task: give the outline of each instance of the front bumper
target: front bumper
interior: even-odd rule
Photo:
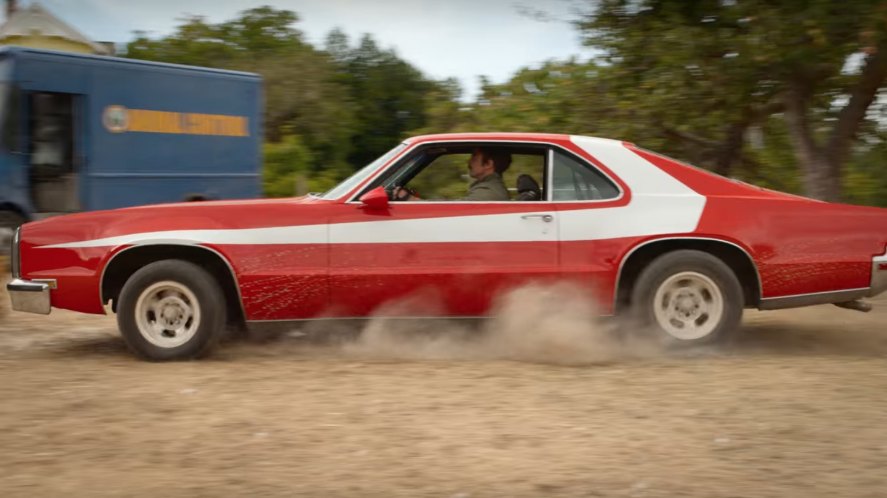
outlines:
[[[12,309],[17,311],[41,314],[50,314],[51,310],[50,295],[50,283],[28,281],[19,279],[15,279],[8,283],[6,287],[11,299]]]

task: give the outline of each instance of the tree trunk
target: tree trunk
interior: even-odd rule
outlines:
[[[874,100],[887,75],[887,43],[882,42],[865,60],[859,79],[850,92],[848,104],[839,112],[838,117],[824,146],[816,143],[808,119],[808,103],[812,100],[813,92],[809,81],[798,79],[790,82],[784,97],[786,118],[795,154],[804,174],[804,187],[807,195],[819,199],[829,201],[839,201],[841,196],[843,164],[848,157],[857,133],[865,118],[866,112]]]
[[[742,159],[742,150],[744,143],[745,134],[749,126],[749,119],[744,119],[739,122],[731,124],[727,129],[725,134],[725,138],[716,154],[714,171],[722,176],[729,177],[733,176],[733,166]]]
[[[805,194],[813,198],[831,202],[838,201],[840,196],[840,168],[835,165],[813,139],[807,116],[807,104],[809,96],[809,90],[803,82],[796,82],[785,94],[785,114],[794,154],[802,171]]]
[[[836,166],[829,161],[825,155],[821,154],[815,157],[809,158],[802,163],[804,176],[803,181],[806,194],[813,198],[831,202],[836,202],[841,200],[841,179]]]

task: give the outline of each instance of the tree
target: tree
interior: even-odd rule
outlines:
[[[349,48],[347,37],[340,30],[334,30],[327,38],[326,52],[336,62],[340,75],[338,81],[347,87],[355,118],[351,139],[351,150],[347,160],[356,168],[365,165],[388,150],[409,131],[423,126],[426,120],[425,108],[428,95],[434,88],[434,84],[426,79],[419,70],[397,56],[393,51],[380,49],[371,35],[364,35],[356,47]]]
[[[841,175],[856,138],[866,119],[866,112],[887,77],[887,4],[874,0],[837,3],[827,0],[811,0],[804,2],[774,2],[766,0],[602,0],[578,22],[588,44],[601,50],[604,66],[603,77],[620,118],[636,123],[632,135],[643,136],[652,133],[664,146],[724,174],[732,174],[738,164],[749,174],[760,174],[760,165],[747,150],[745,138],[752,128],[764,126],[773,115],[785,121],[796,159],[804,172],[804,187],[809,196],[836,201],[840,195]],[[861,57],[860,69],[852,74],[842,71],[853,56]]]
[[[275,144],[280,143],[279,147],[266,147],[266,152],[280,158],[279,151],[305,147],[306,155],[290,155],[312,159],[311,164],[299,164],[299,170],[304,169],[313,177],[319,176],[321,171],[333,171],[336,177],[348,173],[347,160],[353,120],[347,87],[338,81],[337,67],[325,54],[304,41],[301,32],[293,26],[299,19],[294,12],[263,7],[243,11],[236,19],[211,25],[203,17],[193,16],[186,19],[173,34],[155,40],[141,34],[127,46],[127,57],[168,62],[255,72],[263,76],[265,91],[264,125],[267,140]],[[268,195],[277,195],[286,190],[273,186],[290,181],[287,177],[279,180],[275,175],[291,175],[293,171],[281,169],[279,164],[272,164],[276,159],[266,157]]]

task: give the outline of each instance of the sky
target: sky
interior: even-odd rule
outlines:
[[[234,18],[241,11],[262,5],[294,11],[301,17],[295,27],[303,32],[307,41],[321,48],[328,32],[337,27],[343,29],[354,46],[362,34],[370,32],[381,47],[394,50],[399,56],[420,69],[425,75],[434,79],[457,77],[463,89],[463,100],[473,100],[479,90],[478,76],[485,75],[494,83],[506,82],[521,67],[537,67],[548,59],[590,58],[590,50],[583,47],[579,34],[569,21],[577,19],[578,0],[234,0],[154,0],[147,2],[124,0],[37,0],[40,4],[93,40],[124,43],[134,38],[133,31],[146,31],[152,38],[170,34],[185,15],[202,15],[212,22],[220,22]],[[19,0],[20,5],[30,5],[30,0]],[[527,15],[528,11],[545,15]]]

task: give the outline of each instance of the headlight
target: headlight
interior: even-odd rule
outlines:
[[[20,235],[21,227],[18,227],[15,231],[12,241],[12,245],[10,254],[11,262],[11,270],[12,278],[17,279],[21,277],[20,266]]]

